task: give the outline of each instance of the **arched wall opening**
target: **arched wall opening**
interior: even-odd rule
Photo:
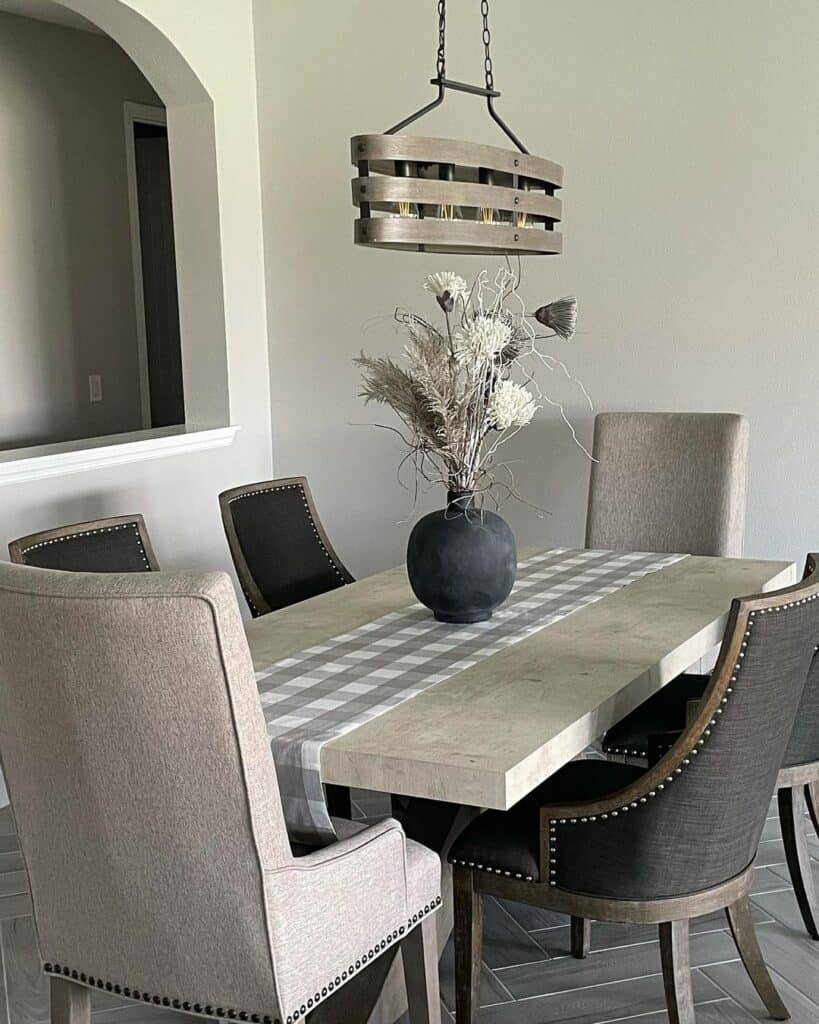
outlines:
[[[144,76],[165,106],[167,114],[167,142],[170,170],[179,312],[179,331],[184,385],[186,430],[227,426],[230,422],[226,333],[214,111],[211,96],[185,58],[157,26],[121,0],[50,0],[49,7],[59,14],[59,8],[80,16],[119,46]],[[44,17],[42,0],[15,0],[12,13]],[[18,449],[19,456],[35,455],[38,449]]]

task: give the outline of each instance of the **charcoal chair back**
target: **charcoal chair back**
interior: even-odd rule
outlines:
[[[784,769],[819,761],[819,653],[814,652],[807,681],[783,762]],[[807,560],[805,570],[805,579],[809,579],[816,574],[819,563],[819,554],[809,554]],[[819,634],[815,643],[819,646]]]
[[[614,798],[621,806],[596,814],[591,807],[580,826],[554,818],[560,812],[549,808],[554,840],[555,881],[561,887],[618,899],[656,899],[691,894],[720,884],[745,872],[754,859],[771,798],[801,700],[819,634],[819,579],[814,575],[781,592],[734,600],[719,659],[696,715],[670,750],[628,789]]]
[[[745,521],[748,438],[748,420],[737,414],[615,412],[597,415],[595,422],[594,447],[589,491],[586,542],[587,548],[640,551],[677,552],[710,556],[737,557],[742,554]]]
[[[9,542],[9,554],[12,562],[40,568],[70,571],[112,573],[160,571],[142,515],[133,515],[107,518],[45,530]]]
[[[295,477],[243,485],[220,494],[220,503],[225,531],[238,577],[252,614],[256,617],[353,582],[353,578],[334,551],[320,521],[306,478]]]

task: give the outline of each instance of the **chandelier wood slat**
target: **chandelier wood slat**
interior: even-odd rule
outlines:
[[[560,199],[548,194],[523,189],[420,178],[397,178],[386,176],[353,178],[353,203],[357,206],[368,202],[372,208],[389,212],[402,200],[431,207],[456,205],[476,209],[496,209],[515,215],[529,215],[541,221],[559,222],[561,218],[562,206]]]
[[[486,82],[485,87],[469,85],[447,78],[445,52],[446,0],[438,0],[439,40],[436,77],[430,82],[438,88],[437,98],[384,133],[360,135],[351,138],[351,159],[359,174],[352,182],[353,205],[359,210],[354,233],[355,244],[408,251],[493,255],[545,255],[562,253],[562,235],[554,229],[562,217],[562,203],[554,194],[563,184],[563,168],[550,160],[531,155],[493,107],[500,94],[494,87],[488,21],[488,0],[481,0]],[[398,133],[442,103],[448,89],[485,97],[491,117],[516,146],[516,150],[450,139],[412,137]]]

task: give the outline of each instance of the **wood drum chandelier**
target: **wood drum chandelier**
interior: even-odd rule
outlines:
[[[439,92],[435,99],[382,134],[357,135],[351,139],[351,159],[359,174],[352,182],[353,202],[360,212],[355,224],[355,243],[378,248],[425,252],[496,255],[553,255],[562,252],[562,235],[554,229],[561,219],[561,202],[554,194],[563,184],[563,167],[529,152],[496,111],[494,101],[502,95],[494,89],[488,0],[481,1],[485,58],[485,87],[456,82],[446,77],[446,0],[438,0],[439,34],[436,77],[430,80]],[[454,140],[402,135],[401,131],[441,104],[448,89],[485,97],[489,114],[517,148],[509,149]]]

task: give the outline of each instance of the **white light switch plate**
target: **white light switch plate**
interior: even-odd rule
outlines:
[[[89,388],[89,401],[93,403],[102,401],[102,380],[101,375],[95,374],[89,376],[88,380]]]

